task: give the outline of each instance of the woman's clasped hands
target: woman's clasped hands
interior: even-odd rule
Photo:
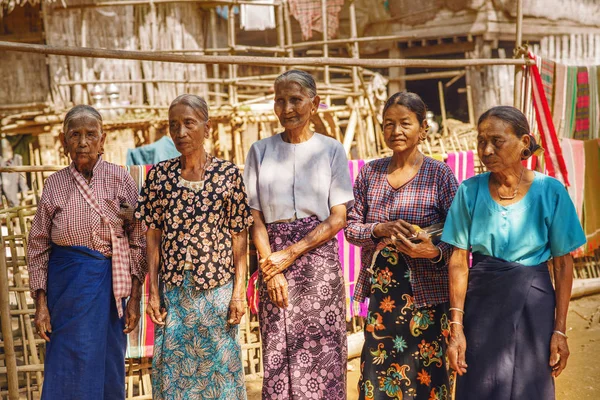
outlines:
[[[266,282],[268,295],[271,301],[281,308],[286,308],[288,305],[288,283],[283,273],[287,268],[295,262],[297,255],[289,247],[280,251],[272,253],[259,261],[260,267],[264,281]]]
[[[381,238],[386,242],[394,246],[399,251],[407,255],[412,258],[424,258],[433,259],[440,256],[440,249],[433,244],[429,235],[425,231],[419,230],[414,226],[404,220],[398,219],[398,220],[382,223],[378,223],[373,230],[373,235],[377,238]]]

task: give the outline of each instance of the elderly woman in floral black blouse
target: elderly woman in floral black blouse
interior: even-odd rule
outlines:
[[[233,163],[210,156],[202,147],[211,129],[206,101],[198,96],[185,94],[175,99],[169,109],[169,131],[181,156],[158,164],[150,171],[138,205],[137,216],[145,221],[149,229],[147,235],[148,249],[147,253],[150,281],[150,299],[146,310],[156,325],[153,364],[153,399],[246,399],[246,395],[237,327],[245,311],[245,292],[247,229],[252,222],[241,173]]]

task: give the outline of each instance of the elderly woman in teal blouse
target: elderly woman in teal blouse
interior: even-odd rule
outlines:
[[[566,317],[571,293],[573,262],[570,252],[584,244],[586,240],[573,204],[564,186],[554,178],[526,169],[521,163],[539,148],[530,134],[527,118],[516,108],[503,106],[490,109],[478,120],[478,155],[490,172],[469,179],[460,186],[446,219],[442,240],[455,247],[449,266],[451,315],[451,333],[448,355],[451,367],[458,372],[456,400],[475,399],[497,400],[512,399],[554,399],[554,380],[565,367],[569,355],[566,331]],[[552,285],[547,262],[551,257],[556,287]],[[469,251],[473,256],[473,267],[468,266]]]

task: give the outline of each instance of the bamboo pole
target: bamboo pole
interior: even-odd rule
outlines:
[[[475,116],[473,104],[472,91],[471,85],[467,85],[466,88],[467,98],[469,121],[472,126],[475,126]]]
[[[276,0],[272,2],[267,0],[202,0],[125,0],[123,1],[104,1],[96,3],[78,4],[67,4],[63,2],[60,4],[53,7],[51,11],[57,11],[77,9],[88,8],[96,8],[122,6],[148,5],[152,2],[156,4],[189,3],[197,3],[203,7],[224,6],[253,5],[266,5],[270,6],[275,5],[280,5],[282,1]]]
[[[448,88],[452,86],[454,84],[461,78],[466,75],[466,71],[464,69],[461,73],[455,76],[449,81],[445,84],[445,87]]]
[[[9,172],[23,173],[32,172],[49,172],[58,171],[65,168],[67,166],[50,165],[46,166],[38,165],[30,165],[26,166],[12,166],[0,167],[0,173]]]
[[[144,79],[124,79],[108,80],[104,79],[100,80],[99,79],[93,80],[78,80],[58,82],[57,85],[62,86],[88,85],[95,84],[132,84],[155,83],[170,83],[193,84],[226,84],[237,83],[247,81],[255,81],[266,80],[270,81],[276,78],[279,75],[273,74],[271,75],[263,75],[245,76],[234,79],[223,78],[215,79],[214,78],[200,79],[159,79],[148,78]]]
[[[438,88],[440,103],[441,113],[442,115],[443,133],[445,137],[448,133],[448,129],[446,121],[446,112],[445,101],[444,90],[443,85],[441,81],[438,81]]]
[[[289,58],[246,56],[220,56],[196,55],[158,54],[148,51],[113,50],[94,48],[85,48],[69,46],[55,46],[19,43],[0,41],[0,50],[25,52],[30,53],[95,58],[117,59],[151,61],[197,64],[206,64],[215,63],[227,65],[278,66],[338,66],[372,68],[406,67],[415,68],[442,68],[497,65],[511,65],[520,66],[532,64],[530,60],[514,59],[464,59],[442,60],[416,59],[357,59],[337,57],[293,57]]]
[[[396,77],[387,79],[389,82],[404,81],[411,81],[431,79],[456,78],[454,77],[460,76],[466,72],[463,70],[455,70],[451,71],[432,72],[412,74],[403,75]]]
[[[521,109],[523,112],[521,85],[523,77],[523,73],[522,68],[515,66],[514,98],[514,107]],[[515,48],[515,52],[519,51],[522,45],[522,36],[523,14],[523,0],[517,0],[517,10],[516,33]],[[515,53],[516,56],[519,53]]]
[[[0,282],[3,282],[0,286],[0,321],[3,338],[5,362],[8,385],[8,400],[19,400],[19,394],[18,374],[11,321],[11,315],[9,294],[8,275],[5,252],[4,240],[0,238],[0,267]]]

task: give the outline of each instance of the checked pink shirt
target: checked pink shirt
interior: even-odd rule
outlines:
[[[425,156],[422,165],[413,179],[400,188],[393,189],[387,181],[387,170],[391,157],[371,161],[362,168],[355,182],[354,189],[355,205],[348,211],[346,234],[347,241],[362,248],[362,266],[354,293],[354,300],[360,302],[369,297],[371,286],[370,276],[367,270],[371,264],[377,243],[372,239],[371,230],[374,224],[401,219],[424,228],[444,221],[457,190],[457,181],[451,169],[444,163]],[[448,301],[448,272],[446,266],[452,252],[452,246],[442,242],[438,245],[442,252],[443,258],[440,263],[434,264],[428,259],[413,259],[401,253],[411,272],[410,279],[416,307],[440,304]]]
[[[47,180],[30,231],[28,243],[28,266],[32,296],[39,289],[47,289],[47,268],[52,243],[62,246],[83,246],[99,252],[105,256],[115,259],[111,238],[111,230],[99,214],[88,203],[78,189],[73,173],[78,174],[76,170],[67,167],[51,175]],[[127,203],[135,207],[137,203],[138,195],[136,184],[126,170],[117,165],[106,162],[100,158],[94,167],[92,179],[88,185],[97,200],[102,212],[112,226],[117,237],[127,238],[125,242],[119,245],[117,251],[126,252],[119,257],[126,261],[118,264],[120,271],[113,271],[113,288],[130,288],[131,276],[136,276],[143,284],[147,270],[145,251],[145,229],[141,221],[135,220],[126,224],[119,218],[120,204]],[[119,289],[119,297],[127,297],[131,293],[125,293]]]

